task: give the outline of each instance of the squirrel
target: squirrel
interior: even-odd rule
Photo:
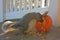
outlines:
[[[10,26],[13,28],[17,29],[22,30],[23,33],[29,29],[31,25],[29,26],[31,20],[36,19],[36,20],[40,20],[40,22],[43,22],[42,16],[39,12],[35,13],[37,12],[30,12],[32,13],[27,13],[27,14],[23,16],[21,20],[15,23],[13,22],[12,21],[13,25],[10,23],[8,24],[6,23],[7,21],[2,25],[7,26],[9,25]],[[10,24],[11,24],[12,25],[10,25]]]

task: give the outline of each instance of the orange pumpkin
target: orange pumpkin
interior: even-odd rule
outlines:
[[[37,20],[36,21],[35,25],[37,30],[40,31],[45,32],[49,31],[52,27],[52,20],[50,16],[44,17],[43,15],[42,19],[43,17],[43,22],[41,22]]]

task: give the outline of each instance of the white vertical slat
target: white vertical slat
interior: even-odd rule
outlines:
[[[8,7],[8,0],[6,0],[6,13],[9,12]]]
[[[25,6],[26,4],[26,8],[27,10],[27,6],[28,0],[26,0]]]
[[[7,12],[7,6],[8,0],[6,0],[6,14]]]
[[[11,1],[13,0],[10,0],[10,13],[11,11]]]
[[[13,0],[10,0],[10,12],[13,12]]]
[[[15,0],[15,13],[17,10],[17,2],[16,1],[18,0]]]
[[[42,8],[42,0],[40,0],[40,8]]]
[[[20,10],[22,10],[22,0],[20,0]]]
[[[22,10],[24,10],[24,0],[22,0]]]
[[[8,0],[8,9],[10,13],[10,0]]]
[[[38,8],[38,0],[36,0],[36,8]]]
[[[44,1],[46,0],[41,0],[42,2],[42,3],[41,7],[44,8]]]
[[[26,0],[24,0],[24,10],[26,10]]]
[[[32,9],[32,2],[33,1],[29,0],[29,10]]]
[[[37,1],[39,0],[34,0],[34,8],[38,7],[37,6]]]
[[[48,8],[50,4],[50,0],[47,0],[47,2]]]
[[[30,1],[28,0],[26,0],[26,9],[29,9]]]
[[[30,6],[29,6],[32,10],[32,0],[30,0]]]
[[[13,11],[15,11],[15,0],[13,0]]]

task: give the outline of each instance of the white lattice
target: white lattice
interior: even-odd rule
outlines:
[[[50,0],[6,0],[6,19],[10,19],[19,18],[23,17],[26,13],[31,12],[38,12],[43,13],[48,10]]]

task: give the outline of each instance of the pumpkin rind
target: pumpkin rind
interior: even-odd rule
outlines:
[[[42,23],[39,21],[37,19],[35,25],[37,30],[40,31],[46,32],[50,30],[52,27],[52,20],[50,16],[46,16],[48,17],[43,17],[43,22]]]

